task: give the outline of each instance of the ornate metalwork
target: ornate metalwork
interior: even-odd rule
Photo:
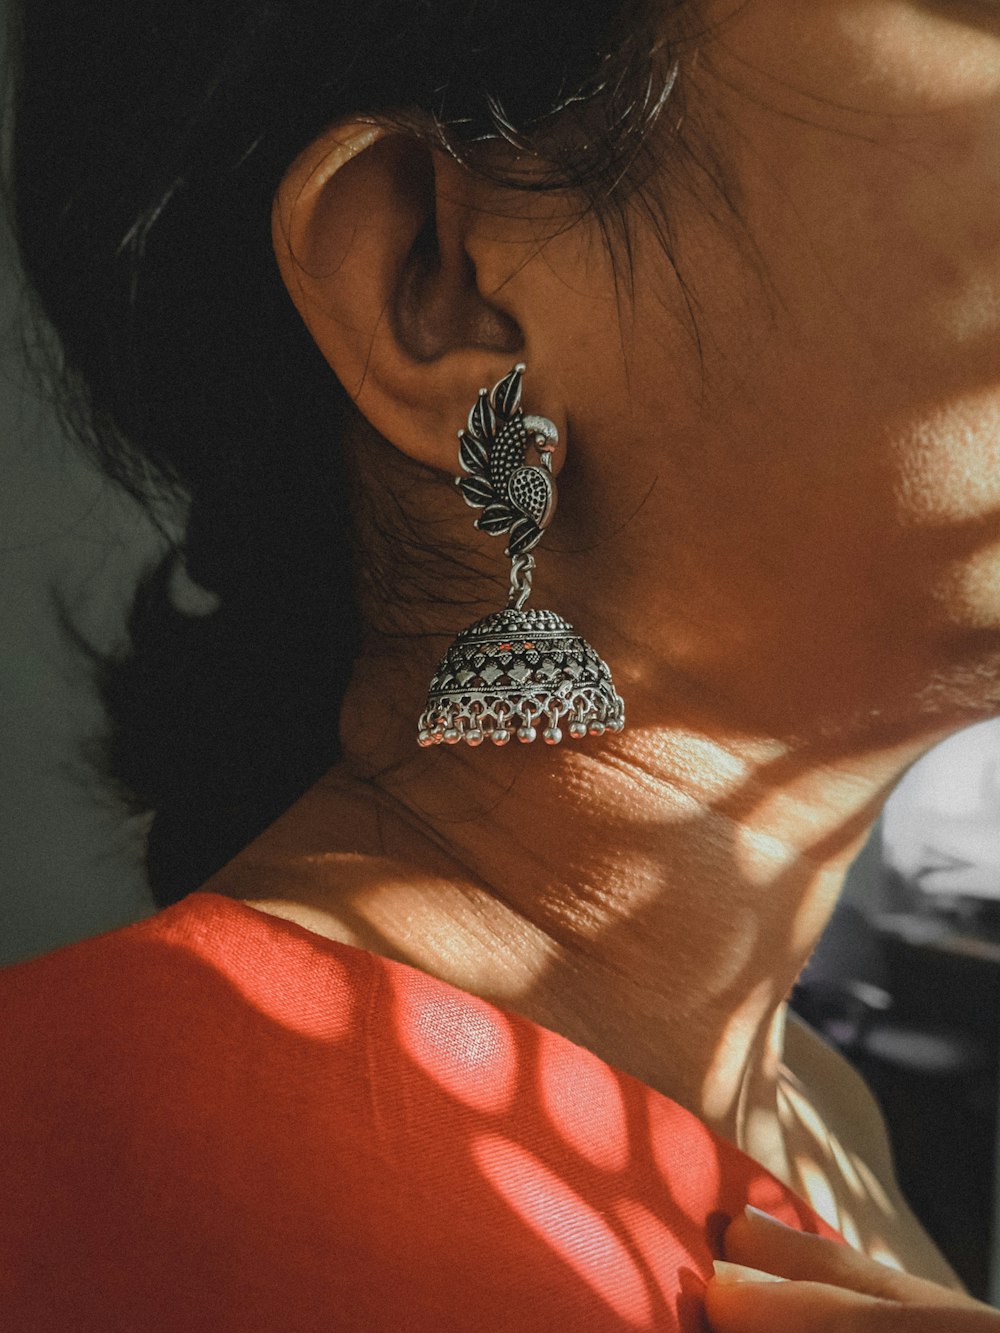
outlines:
[[[464,742],[476,746],[487,740],[502,746],[514,737],[523,742],[535,741],[540,731],[546,743],[556,744],[563,740],[564,729],[574,738],[623,729],[624,705],[615,691],[607,665],[565,619],[547,610],[507,608],[484,618],[457,636],[432,678],[427,707],[420,721],[419,741],[423,745]]]
[[[535,562],[532,552],[553,516],[557,499],[550,458],[558,443],[558,430],[548,418],[524,415],[520,405],[524,364],[519,364],[490,391],[482,389],[459,438],[460,461],[465,475],[455,480],[469,506],[483,510],[475,527],[494,535],[510,533],[506,553],[512,560],[508,606],[464,630],[451,645],[431,681],[427,704],[419,723],[418,739],[421,746],[463,742],[477,747],[486,739],[503,746],[513,738],[529,744],[540,734],[548,744],[559,744],[567,731],[572,738],[623,730],[625,707],[613,684],[608,666],[566,620],[550,611],[527,608]],[[538,463],[527,462],[530,449],[538,455]]]
[[[494,536],[510,532],[506,553],[511,559],[529,551],[537,544],[554,513],[556,500],[555,484],[551,472],[551,455],[559,440],[556,426],[545,417],[525,416],[520,406],[525,365],[521,362],[490,391],[482,388],[468,418],[467,428],[459,433],[461,466],[467,475],[455,480],[469,506],[484,510],[474,526]],[[526,461],[529,446],[537,451],[540,463],[529,465]]]

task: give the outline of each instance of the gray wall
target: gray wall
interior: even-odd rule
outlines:
[[[146,914],[153,905],[140,867],[141,829],[100,786],[82,756],[81,745],[101,731],[102,715],[78,657],[61,634],[51,608],[52,589],[59,590],[83,631],[104,649],[121,640],[124,612],[137,571],[155,550],[152,531],[139,511],[119,498],[72,446],[66,443],[51,408],[30,382],[21,350],[22,291],[6,229],[0,239],[0,963],[16,960]]]

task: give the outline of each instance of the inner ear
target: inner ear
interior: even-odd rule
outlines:
[[[492,304],[480,289],[475,264],[465,245],[468,205],[450,194],[454,173],[435,161],[435,154],[414,152],[410,166],[410,191],[423,197],[426,214],[404,263],[396,289],[391,312],[396,337],[415,362],[429,363],[457,348],[477,348],[514,356],[522,348],[523,338],[516,321]]]
[[[456,428],[468,411],[469,394],[521,358],[526,342],[506,278],[522,254],[494,203],[496,188],[445,153],[410,134],[366,121],[335,124],[303,151],[286,172],[275,195],[272,224],[275,253],[285,285],[318,348],[362,414],[380,435],[404,452],[435,468],[453,468]],[[534,318],[535,306],[529,301],[525,312]]]

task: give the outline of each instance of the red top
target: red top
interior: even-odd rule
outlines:
[[[669,1330],[703,1330],[700,1294],[725,1221],[750,1201],[805,1229],[833,1234],[788,1188],[673,1102],[557,1035],[411,968],[335,942],[221,896],[201,892],[147,921],[0,973],[0,1325],[26,1333],[168,1330],[172,1333],[327,1333],[331,1330]]]

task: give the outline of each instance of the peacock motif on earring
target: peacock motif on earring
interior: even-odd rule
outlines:
[[[524,414],[521,404],[524,363],[519,363],[490,390],[482,389],[459,436],[459,459],[463,474],[455,482],[469,506],[482,511],[474,526],[492,535],[510,534],[505,552],[512,561],[508,605],[466,629],[454,640],[435,672],[417,732],[421,746],[464,742],[475,747],[487,740],[503,746],[514,736],[528,744],[541,733],[548,745],[562,742],[565,727],[572,738],[623,730],[625,705],[616,691],[607,665],[566,620],[553,612],[527,607],[536,562],[532,553],[552,519],[557,501],[551,458],[559,439],[557,427],[548,418]]]
[[[535,547],[553,517],[556,501],[555,483],[551,473],[551,456],[558,443],[558,432],[553,422],[541,416],[525,416],[520,407],[524,364],[519,364],[489,392],[482,389],[469,415],[467,428],[459,433],[461,466],[467,474],[455,480],[469,506],[484,510],[474,526],[494,536],[510,532],[506,553],[512,560]],[[526,463],[529,444],[538,453],[540,466]]]

